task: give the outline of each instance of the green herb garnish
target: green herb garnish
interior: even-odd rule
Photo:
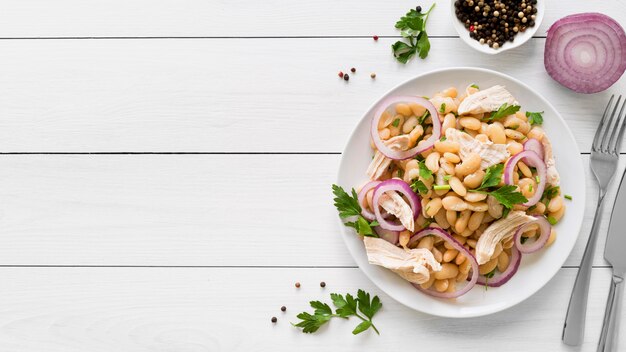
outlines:
[[[422,195],[426,194],[429,191],[427,186],[420,180],[418,179],[414,179],[410,187],[413,191],[417,193],[418,192]]]
[[[422,179],[426,180],[432,178],[433,176],[433,174],[431,170],[427,168],[425,164],[425,160],[423,160],[418,163],[419,168],[419,175]]]
[[[440,138],[440,142],[441,140],[442,142],[447,140],[447,137],[445,136],[443,136]]]
[[[476,89],[480,89],[478,85],[474,84],[473,84],[469,86]]]
[[[430,116],[430,112],[427,110],[426,110],[423,115],[419,118],[419,121],[418,121],[420,125],[423,124],[424,121]]]
[[[547,219],[548,222],[552,225],[556,225],[558,221],[556,218],[552,216],[548,216]]]
[[[451,186],[449,185],[434,185],[433,188],[433,190],[450,190],[451,188]]]
[[[528,122],[532,125],[541,125],[543,122],[543,115],[542,117],[543,112],[528,112],[527,110],[526,115],[527,118],[528,116]]]
[[[401,119],[395,119],[392,123],[392,124],[394,127],[398,127],[400,120]]]
[[[528,241],[529,238],[527,237],[522,236],[520,239],[521,244],[523,244],[527,241]]]
[[[416,54],[422,59],[426,58],[430,49],[430,44],[427,33],[425,28],[428,17],[435,5],[434,3],[425,14],[412,9],[395,24],[395,28],[401,30],[401,35],[409,42],[398,41],[392,45],[393,55],[401,63],[406,64],[410,58]]]
[[[570,200],[570,201],[574,198],[570,195],[566,195],[568,194],[564,195],[564,198]]]
[[[331,293],[331,298],[336,309],[335,314],[328,304],[317,301],[311,301],[310,304],[314,310],[313,314],[307,312],[303,312],[297,315],[301,321],[296,324],[291,323],[296,327],[301,328],[303,333],[314,333],[323,325],[327,323],[331,318],[336,317],[348,319],[353,316],[363,320],[352,332],[355,335],[372,328],[378,334],[380,334],[378,330],[374,325],[372,321],[373,317],[382,306],[379,297],[375,295],[370,301],[370,294],[362,290],[358,290],[356,298],[349,294],[343,295],[335,293]],[[360,315],[360,311],[364,316]]]
[[[539,175],[536,175],[535,177],[535,181],[538,183],[540,183],[540,179]]]
[[[516,191],[516,186],[510,185],[505,185],[494,191],[489,193],[489,194],[495,198],[506,208],[512,208],[516,204],[525,203],[529,200],[520,193]]]
[[[482,190],[490,187],[494,187],[498,185],[501,181],[502,174],[504,169],[504,164],[496,164],[486,169],[485,175],[481,184],[476,190]]]
[[[361,214],[362,209],[358,201],[358,196],[355,190],[353,188],[351,197],[344,189],[337,185],[333,184],[332,189],[335,196],[334,201],[335,206],[339,212],[339,216],[343,219],[351,217],[356,217],[356,220],[352,222],[344,222],[345,226],[354,228],[360,235],[374,237],[379,237],[373,230],[372,227],[377,226],[379,224],[375,221],[370,222],[364,218]]]
[[[503,103],[497,111],[493,112],[492,112],[491,116],[486,120],[491,121],[496,120],[516,113],[516,112],[520,110],[520,106],[516,105],[508,105],[507,103]]]
[[[445,181],[449,181],[450,180],[452,176],[450,175],[444,175],[443,178]]]
[[[400,169],[398,169],[397,176],[397,177],[402,178],[404,177],[404,170]]]
[[[559,194],[560,190],[560,187],[558,186],[552,186],[554,187],[549,187],[544,190],[542,197],[549,200],[555,197]]]
[[[440,105],[439,112],[443,114],[445,112],[446,108],[446,104],[444,103],[443,103]]]

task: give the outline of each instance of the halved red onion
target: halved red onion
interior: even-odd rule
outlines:
[[[415,194],[407,183],[398,179],[391,179],[382,182],[375,187],[372,202],[375,205],[374,210],[375,217],[382,228],[394,231],[402,231],[406,228],[400,224],[395,224],[384,218],[381,212],[381,208],[379,204],[381,195],[389,191],[395,191],[405,196],[408,201],[413,213],[414,219],[418,217],[421,210],[421,202],[419,196]]]
[[[549,28],[545,45],[544,62],[546,70],[551,77],[564,86],[580,93],[594,93],[606,90],[620,78],[626,69],[626,35],[622,27],[611,17],[598,13],[582,13],[564,17],[556,22]]]
[[[379,226],[375,226],[377,227],[374,227],[375,232],[379,235],[379,237],[395,245],[399,244],[398,243],[399,237],[399,232],[395,231],[387,230]]]
[[[362,187],[358,194],[358,202],[362,209],[361,214],[364,218],[371,221],[375,219],[375,214],[368,209],[366,205],[366,196],[369,191],[374,188],[382,182],[379,181],[371,181]]]
[[[520,252],[525,253],[532,253],[537,251],[544,247],[548,240],[551,232],[551,225],[544,216],[540,215],[539,216],[535,216],[535,220],[529,222],[523,225],[519,226],[514,235],[515,246]],[[536,224],[540,227],[539,228],[540,234],[538,238],[530,243],[527,242],[523,244],[521,242],[522,233],[530,226]]]
[[[533,151],[538,154],[541,159],[543,160],[545,159],[544,155],[544,148],[542,143],[537,139],[533,138],[530,138],[524,142],[523,145],[524,150],[529,150]],[[527,163],[527,159],[525,158],[522,160],[526,163]]]
[[[521,254],[519,250],[514,246],[511,249],[511,256],[509,264],[506,270],[502,273],[498,272],[492,277],[487,279],[485,276],[481,275],[478,277],[477,284],[490,287],[497,287],[501,286],[510,280],[510,279],[517,271],[519,267],[521,260]]]
[[[504,175],[504,183],[508,185],[514,185],[514,180],[513,175],[516,164],[522,159],[524,159],[526,164],[536,168],[539,179],[537,187],[533,196],[525,203],[522,204],[529,207],[539,202],[543,194],[546,185],[547,177],[547,169],[544,161],[536,152],[529,150],[525,150],[509,158],[505,166]]]
[[[474,256],[459,242],[455,239],[447,232],[441,228],[427,227],[411,237],[407,245],[409,247],[415,246],[421,238],[429,235],[433,235],[442,238],[461,254],[471,261],[471,276],[468,283],[461,289],[454,292],[440,292],[429,289],[424,289],[419,285],[413,284],[417,289],[431,296],[442,298],[456,298],[461,296],[471,290],[475,285],[478,279],[479,273],[479,269],[478,264]]]
[[[414,96],[396,96],[384,99],[379,105],[372,120],[370,133],[373,141],[376,147],[382,154],[391,159],[396,160],[402,160],[410,158],[433,147],[435,142],[441,138],[441,123],[439,120],[437,111],[433,104],[425,98]],[[378,125],[383,113],[392,105],[399,103],[415,103],[425,107],[430,112],[432,119],[432,135],[424,142],[420,145],[405,151],[394,150],[385,145],[379,136]]]

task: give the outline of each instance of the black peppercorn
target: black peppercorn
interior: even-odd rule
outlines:
[[[354,67],[349,70],[354,73],[355,71],[356,73],[356,69]]]
[[[416,10],[419,14],[422,10],[421,6],[417,6],[416,9]]]
[[[348,74],[344,74],[343,79],[346,81],[350,80],[349,79],[349,75]]]
[[[280,308],[282,312],[285,312],[287,308],[285,307],[287,306],[283,306]]]
[[[298,282],[296,282],[295,285],[296,288],[300,288],[301,284]],[[344,75],[344,80],[345,78],[347,75],[348,74]]]
[[[272,323],[276,323],[277,322],[277,318],[276,317],[272,317],[271,320]]]
[[[320,285],[323,289],[326,285],[326,283],[322,281],[321,283],[320,281]]]

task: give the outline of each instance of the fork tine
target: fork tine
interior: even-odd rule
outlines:
[[[614,95],[612,95],[607,105],[603,114],[603,116],[599,125],[597,128],[592,145],[592,150],[596,151],[600,149],[601,140],[600,135],[608,115],[608,112],[610,108],[612,102],[614,98]]]
[[[623,104],[618,115],[619,121],[619,133],[616,129],[613,133],[613,135],[610,142],[610,146],[612,146],[612,151],[615,155],[620,152],[620,148],[624,132],[626,125],[626,115],[622,115],[626,106],[626,98]]]
[[[619,119],[619,115],[615,118],[618,107],[619,107],[622,96],[620,95],[617,100],[613,108],[611,113],[610,118],[603,132],[603,136],[602,138],[600,151],[604,153],[608,153],[609,144],[610,138],[612,132],[615,128],[616,121]]]

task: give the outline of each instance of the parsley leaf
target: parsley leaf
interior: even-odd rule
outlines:
[[[365,236],[378,237],[378,235],[373,231],[372,227],[379,225],[376,221],[368,222],[361,214],[361,207],[358,201],[358,196],[355,190],[353,188],[351,197],[344,189],[337,185],[333,184],[332,189],[335,196],[334,201],[335,206],[339,212],[339,216],[343,219],[351,217],[356,217],[356,221],[350,221],[345,223],[345,226],[352,227],[361,235]]]
[[[425,160],[423,160],[418,163],[419,168],[419,175],[422,179],[426,180],[432,178],[433,176],[433,174],[431,170],[427,168],[425,164]]]
[[[526,115],[527,118],[528,116],[528,122],[532,125],[541,125],[543,122],[543,115],[542,117],[543,112],[528,112],[527,110]]]
[[[401,63],[406,64],[410,58],[416,54],[423,59],[428,55],[430,48],[430,44],[427,33],[425,29],[427,19],[435,4],[433,3],[429,10],[424,13],[412,9],[395,24],[395,28],[399,29],[403,38],[409,42],[398,41],[392,45],[394,57]]]
[[[480,89],[478,85],[474,84],[473,84],[469,86],[476,89]]]
[[[491,115],[488,119],[488,121],[496,120],[516,113],[516,112],[520,110],[520,106],[516,105],[509,105],[505,102],[504,104],[500,106],[498,110],[494,112],[493,111]]]
[[[506,208],[512,208],[514,204],[525,203],[529,200],[520,193],[516,191],[516,186],[510,185],[506,185],[494,191],[489,193],[489,194],[495,198]]]
[[[315,332],[334,317],[347,318],[354,316],[363,321],[351,332],[356,335],[371,328],[379,335],[379,332],[372,322],[372,318],[382,306],[379,298],[375,295],[370,301],[370,294],[358,289],[357,298],[349,294],[343,295],[335,293],[330,294],[331,299],[336,309],[334,315],[331,307],[327,304],[319,301],[311,301],[310,304],[314,309],[314,313],[302,312],[296,316],[302,321],[292,325],[296,327],[301,328],[303,333],[311,333]],[[364,317],[358,313],[359,311],[366,316]]]
[[[502,175],[504,168],[504,164],[496,164],[486,169],[485,175],[481,184],[477,189],[478,190],[486,189],[487,188],[496,186],[500,183]]]
[[[418,179],[414,179],[410,187],[413,191],[422,195],[426,194],[429,190],[427,186],[420,180]]]
[[[560,187],[558,186],[552,186],[546,188],[543,193],[542,198],[548,199],[549,200],[557,196],[560,192]]]
[[[423,124],[424,121],[430,116],[430,112],[427,110],[426,110],[423,115],[419,118],[419,124]]]
[[[441,113],[444,113],[446,109],[446,104],[444,103],[442,103],[439,109],[440,114]]]
[[[399,119],[395,119],[392,123],[392,124],[394,127],[398,127],[399,123],[400,123],[400,119],[398,118]]]

